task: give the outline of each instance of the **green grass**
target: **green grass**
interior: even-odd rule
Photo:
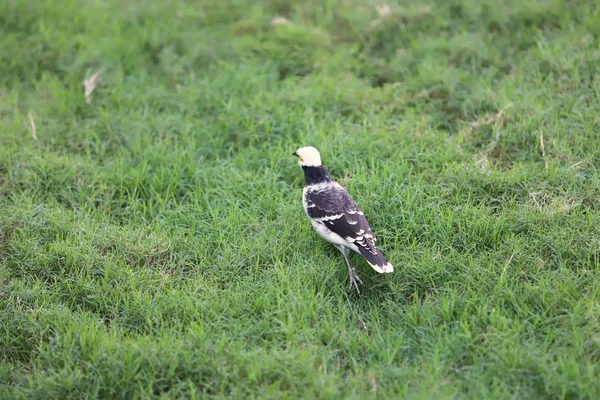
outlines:
[[[0,6],[0,399],[136,398],[454,398],[596,398],[600,397],[600,7],[594,0],[420,1],[389,3],[389,13],[379,16],[375,2],[354,0],[191,1],[43,0],[4,0]],[[291,153],[304,144],[317,146],[330,173],[351,192],[371,222],[380,247],[397,268],[393,275],[378,275],[355,254],[351,258],[365,284],[359,297],[350,291],[342,256],[314,233],[301,207],[302,173]],[[87,104],[83,94],[82,80],[101,69],[101,81]],[[274,17],[285,17],[289,23],[271,26]]]

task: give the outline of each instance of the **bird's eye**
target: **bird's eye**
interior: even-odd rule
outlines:
[[[300,162],[303,162],[303,158],[300,156],[298,157]]]

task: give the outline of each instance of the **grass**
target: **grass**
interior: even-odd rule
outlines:
[[[4,399],[67,398],[485,398],[596,398],[600,397],[600,8],[596,1],[441,0],[388,3],[352,0],[189,1],[43,0],[34,7],[22,0],[0,1],[0,397]],[[347,273],[339,253],[314,233],[301,207],[302,174],[291,152],[303,145],[316,145],[329,172],[350,191],[368,216],[382,250],[397,267],[393,275],[377,275],[356,255],[352,258],[364,283],[360,297],[348,291]],[[101,70],[100,81],[87,104],[81,82]]]

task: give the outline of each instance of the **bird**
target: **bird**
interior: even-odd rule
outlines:
[[[319,151],[314,147],[309,146],[299,148],[291,154],[298,158],[298,164],[303,170],[305,179],[302,200],[304,209],[315,231],[325,240],[331,243],[342,253],[349,274],[350,286],[349,291],[353,286],[360,295],[358,284],[363,284],[355,269],[350,263],[348,257],[350,250],[360,254],[374,270],[380,273],[390,273],[394,271],[394,267],[376,247],[376,238],[362,210],[348,192],[338,183],[333,179],[322,165]]]

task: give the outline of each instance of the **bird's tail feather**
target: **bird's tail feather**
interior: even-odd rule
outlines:
[[[394,271],[393,265],[378,251],[374,256],[369,250],[365,248],[359,247],[359,250],[361,254],[366,260],[372,268],[376,271],[380,273],[390,273]]]

